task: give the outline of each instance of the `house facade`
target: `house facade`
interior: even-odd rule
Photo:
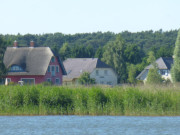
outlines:
[[[67,75],[64,75],[63,78],[63,84],[67,85],[72,84],[78,84],[78,79],[83,72],[88,72],[90,73],[90,77],[95,79],[96,80],[96,84],[116,85],[117,83],[117,75],[111,67],[98,59],[99,58],[69,58],[63,62],[65,68],[67,72]]]
[[[156,62],[158,68],[158,72],[162,77],[163,78],[167,80],[167,79],[171,80],[171,75],[170,73],[171,67],[173,63],[173,58],[169,57],[161,57],[157,59]],[[148,65],[136,78],[136,79],[141,80],[145,82],[147,80],[147,76],[149,71],[149,69],[153,67],[152,64]]]
[[[5,52],[3,61],[8,71],[6,78],[6,83],[13,82],[15,83],[22,82],[25,84],[39,84],[47,81],[57,85],[61,85],[63,81],[63,77],[62,76],[66,74],[63,64],[60,60],[58,56],[53,53],[49,47],[34,47],[34,42],[32,41],[31,40],[30,47],[19,47],[17,46],[17,42],[15,41],[13,47],[7,47],[6,51]]]

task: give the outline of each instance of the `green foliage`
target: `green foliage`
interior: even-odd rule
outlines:
[[[0,83],[2,83],[6,74],[7,71],[3,62],[4,53],[6,48],[6,43],[1,35],[0,36]]]
[[[180,82],[180,30],[179,30],[175,45],[174,54],[174,63],[172,67],[171,73],[172,79],[174,83],[179,82]]]
[[[162,29],[158,30],[160,31],[151,31],[153,30],[139,32],[133,33],[126,31],[122,32],[121,34],[124,39],[125,40],[127,44],[135,44],[139,47],[144,50],[146,54],[147,54],[149,50],[153,47],[157,48],[158,51],[161,47],[165,47],[169,49],[174,47],[174,44],[176,40],[177,34],[177,30],[166,31],[162,31]],[[168,51],[170,50],[165,50]]]
[[[172,57],[173,53],[174,46],[161,46],[160,48],[153,46],[150,50],[154,52],[156,54],[154,54],[156,58],[156,59],[160,57]]]
[[[68,43],[67,42],[63,44],[59,51],[59,55],[60,54],[62,60],[64,60],[70,57],[71,53],[71,50]]]
[[[96,52],[95,54],[95,58],[97,58],[101,59],[103,56],[103,48],[101,47],[99,47]]]
[[[154,66],[156,59],[153,51],[151,51],[148,53],[148,57],[147,61],[149,64],[153,64],[153,66]]]
[[[15,86],[0,86],[0,115],[58,115],[62,114],[67,115],[146,115],[180,115],[180,94],[179,87],[154,87],[115,87],[111,88],[99,87],[64,87],[36,85],[37,86]]]
[[[127,78],[126,66],[125,57],[125,53],[124,55],[125,49],[125,45],[126,45],[124,41],[119,34],[118,36],[117,34],[116,40],[112,42],[110,42],[106,45],[104,50],[105,50],[103,54],[103,58],[102,60],[106,63],[113,67],[118,75],[120,83],[121,82],[125,82]]]
[[[52,86],[53,84],[53,82],[51,80],[50,82],[48,81],[41,83],[42,85],[47,86]]]
[[[129,45],[127,45],[125,50],[126,62],[133,64],[137,64],[141,62],[143,57],[144,57],[144,53],[142,49],[136,45],[134,44],[131,45],[130,43]]]
[[[161,29],[157,31],[152,31],[152,30],[133,33],[126,31],[116,34],[109,32],[103,32],[105,33],[100,32],[76,34],[70,35],[59,33],[52,33],[35,35],[31,34],[27,34],[23,35],[19,34],[15,35],[0,35],[3,39],[3,45],[5,40],[7,45],[12,46],[14,40],[18,41],[19,46],[29,46],[30,41],[32,40],[35,42],[35,46],[49,46],[55,53],[59,53],[62,59],[71,58],[90,58],[97,57],[100,59],[106,59],[110,65],[116,69],[119,75],[119,81],[123,82],[127,82],[127,79],[129,71],[124,68],[123,65],[126,67],[131,64],[135,65],[137,70],[136,75],[142,71],[147,64],[147,57],[149,50],[153,51],[155,58],[164,57],[171,57],[173,52],[174,46],[177,36],[177,30],[165,31]],[[118,40],[117,39],[120,34],[123,39],[124,48],[123,57],[121,52],[120,54],[120,48],[114,48],[112,49],[110,44],[116,44]],[[1,59],[0,64],[0,69],[4,69],[4,66]],[[1,39],[0,42],[0,52],[2,49],[4,53],[5,47],[1,46]],[[112,52],[116,52],[115,54],[109,53],[109,55],[105,55],[109,50]],[[117,67],[123,67],[121,74],[120,68]],[[0,60],[2,57],[3,53],[1,53]],[[121,59],[115,59],[121,56]],[[0,70],[0,74],[2,74],[2,70]],[[121,61],[120,63],[117,61]]]
[[[132,64],[128,67],[128,82],[132,84],[136,84],[137,80],[136,78],[137,72],[136,66]]]
[[[88,85],[95,84],[95,79],[94,78],[90,78],[90,73],[86,72],[83,72],[80,77],[79,76],[78,82],[83,85]]]
[[[150,68],[147,76],[147,79],[146,83],[149,84],[161,84],[163,82],[163,78],[162,80],[160,73],[159,75],[158,70],[157,68],[151,68],[151,70]]]
[[[150,64],[151,62],[152,67],[150,68],[148,72],[147,79],[146,83],[149,84],[158,84],[162,83],[163,79],[162,79],[160,74],[158,72],[157,64],[155,62],[156,58],[155,60],[154,52],[150,51],[152,52],[149,52],[149,56],[147,60]]]

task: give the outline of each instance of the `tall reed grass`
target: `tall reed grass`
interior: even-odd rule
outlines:
[[[163,115],[173,116],[180,115],[180,87],[155,87],[151,86],[145,87],[114,87],[112,88],[96,86],[92,87],[88,87],[78,86],[74,87],[60,86],[62,87],[54,86],[49,86],[38,85],[34,86],[0,86],[0,115],[116,115],[149,116],[165,116]]]

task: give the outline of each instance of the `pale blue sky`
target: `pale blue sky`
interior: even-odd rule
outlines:
[[[16,33],[24,34],[28,33],[35,34],[51,33],[60,32],[67,34],[81,33],[102,31],[103,32],[109,31],[117,33],[127,30],[131,32],[135,32],[149,30],[158,30],[162,28],[164,31],[174,29],[180,29],[180,0],[0,0],[0,33],[3,34],[18,34]]]

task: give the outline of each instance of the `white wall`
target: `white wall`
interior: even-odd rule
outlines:
[[[160,70],[158,70],[158,73],[160,73],[162,78],[167,79],[165,80],[170,79],[171,81],[171,75],[169,70],[165,70],[165,74],[163,75],[162,75]],[[147,77],[149,70],[146,70],[141,76],[139,80],[143,80],[145,83],[147,79]]]
[[[96,84],[100,84],[113,85],[117,85],[117,76],[115,72],[110,68],[96,68],[91,72],[90,76],[91,78],[95,78],[96,80]],[[98,75],[97,73],[98,71]]]
[[[161,75],[162,77],[163,78],[167,80],[168,79],[170,79],[172,82],[171,77],[170,70],[166,70],[165,75]],[[159,72],[160,72],[160,71],[159,70]]]

